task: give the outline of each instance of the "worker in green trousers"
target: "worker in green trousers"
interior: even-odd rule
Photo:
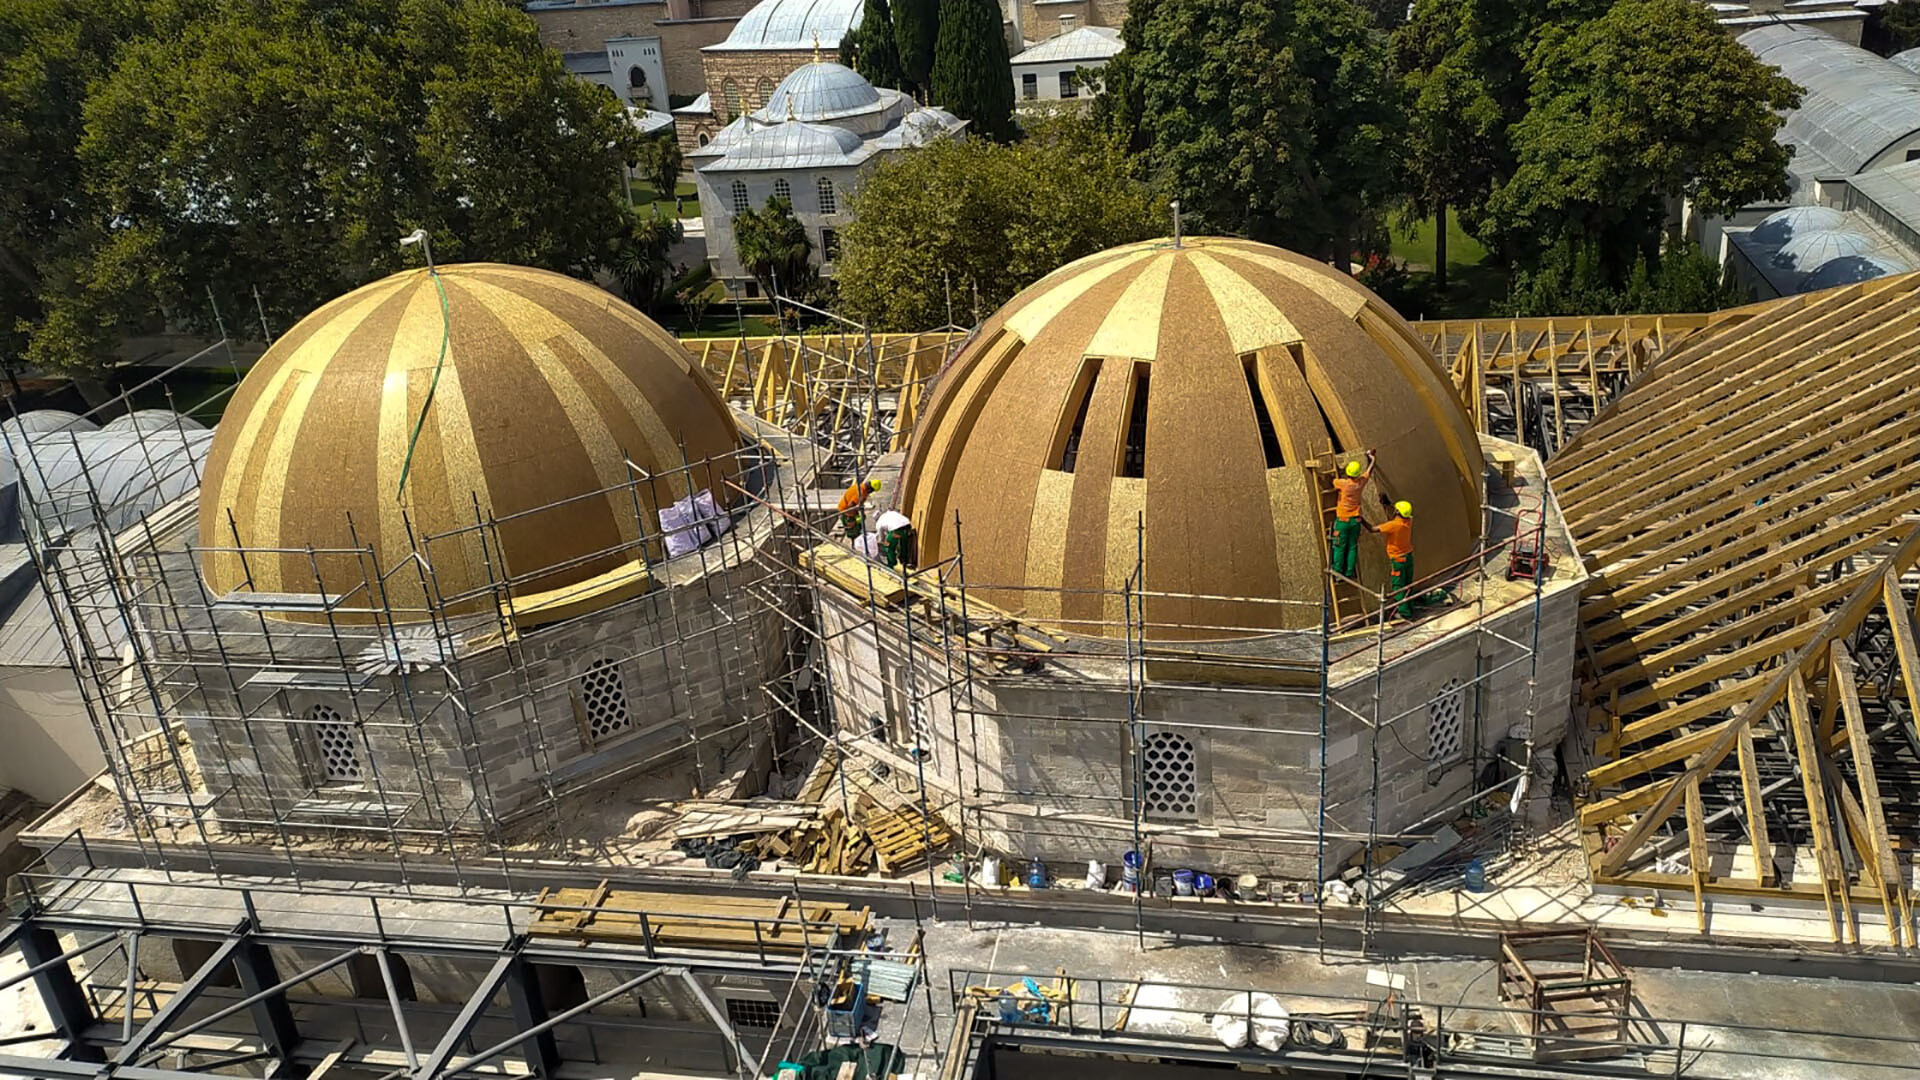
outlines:
[[[1344,468],[1345,475],[1334,480],[1337,497],[1331,547],[1331,565],[1335,573],[1357,581],[1357,553],[1359,537],[1364,526],[1361,507],[1361,495],[1370,479],[1375,457],[1369,450],[1365,467],[1358,461],[1349,461]]]
[[[1403,618],[1413,618],[1413,612],[1408,592],[1414,580],[1411,519],[1413,508],[1409,501],[1403,500],[1395,503],[1395,517],[1377,528],[1384,538],[1389,565],[1389,595],[1392,602],[1398,604],[1398,613]]]

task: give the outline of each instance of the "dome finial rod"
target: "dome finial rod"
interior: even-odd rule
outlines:
[[[403,248],[418,245],[422,247],[427,268],[430,273],[435,272],[435,268],[432,255],[430,236],[424,228],[416,228],[413,232],[399,239],[399,246]]]
[[[1172,213],[1173,223],[1173,245],[1176,249],[1182,247],[1182,225],[1181,204],[1179,200],[1174,200],[1169,204]]]

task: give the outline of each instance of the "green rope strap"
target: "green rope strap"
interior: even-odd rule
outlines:
[[[396,494],[396,501],[402,500],[418,440],[424,427],[426,416],[433,402],[450,343],[450,314],[447,297],[437,270],[429,267],[428,271],[438,293],[443,323],[443,333],[439,353],[428,390],[410,437]]]

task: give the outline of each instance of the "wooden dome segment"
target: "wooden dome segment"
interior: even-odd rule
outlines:
[[[1437,568],[1467,557],[1479,533],[1481,460],[1472,429],[1437,365],[1393,312],[1360,286],[1320,263],[1238,239],[1192,238],[1177,248],[1163,240],[1104,251],[1053,273],[1009,302],[942,375],[910,446],[902,499],[919,524],[927,554],[943,559],[955,554],[954,515],[962,521],[966,581],[994,603],[1070,631],[1117,638],[1126,632],[1122,588],[1144,547],[1147,635],[1159,639],[1231,638],[1319,624],[1325,526],[1319,505],[1333,453],[1378,448],[1389,489],[1415,501],[1420,565]],[[1367,580],[1384,580],[1384,566],[1376,554]]]
[[[347,608],[381,607],[381,596],[365,597],[367,578],[386,574],[384,601],[399,618],[425,619],[428,600],[417,573],[391,573],[413,552],[430,561],[438,600],[467,597],[458,610],[484,607],[476,591],[511,575],[519,593],[539,592],[591,578],[636,557],[640,537],[627,459],[658,478],[637,488],[650,534],[658,507],[705,487],[724,503],[733,461],[688,475],[682,467],[734,451],[739,440],[727,408],[676,341],[640,314],[594,285],[543,271],[487,264],[441,267],[438,284],[423,270],[394,275],[325,305],[276,342],[243,381],[216,435],[201,491],[200,545],[248,551],[208,551],[202,564],[216,596],[242,587],[257,593],[364,594]],[[373,548],[377,567],[344,553],[312,558],[307,549]],[[498,523],[496,539],[473,528],[478,519]]]

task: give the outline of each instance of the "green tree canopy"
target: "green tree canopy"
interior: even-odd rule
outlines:
[[[1690,0],[1619,0],[1597,19],[1544,30],[1529,59],[1530,92],[1527,113],[1509,132],[1517,163],[1510,179],[1497,185],[1490,198],[1488,227],[1505,249],[1524,256],[1564,240],[1599,247],[1602,273],[1615,285],[1625,281],[1638,257],[1658,259],[1662,229],[1678,199],[1690,199],[1700,212],[1723,215],[1760,198],[1784,197],[1789,150],[1774,141],[1780,111],[1798,105],[1799,89],[1719,30],[1710,10]]]
[[[942,7],[930,86],[931,102],[971,122],[972,134],[1003,141],[1015,136],[1012,118],[1014,98],[1012,76],[1000,8],[997,0],[948,0]]]
[[[848,53],[851,66],[874,86],[900,90],[907,81],[902,71],[890,7],[887,0],[865,0],[861,24],[851,33],[843,44],[843,52]]]
[[[637,167],[654,190],[659,200],[670,201],[674,199],[684,164],[684,157],[676,136],[670,130],[646,139],[639,145]]]
[[[762,208],[738,214],[732,220],[736,255],[767,296],[781,295],[802,299],[810,293],[816,273],[810,259],[812,247],[805,228],[795,217],[790,200],[773,197]]]
[[[1067,262],[1116,245],[1165,234],[1170,228],[1163,201],[1129,176],[1123,151],[1107,134],[1080,115],[1035,119],[1025,140],[1009,146],[980,140],[944,141],[906,152],[882,164],[863,184],[852,204],[856,219],[846,228],[838,268],[841,311],[879,331],[917,331],[985,316],[1023,288]]]
[[[1879,8],[1880,29],[1885,38],[1886,47],[1890,53],[1920,47],[1920,0],[1899,0]]]
[[[941,0],[893,0],[892,12],[898,58],[906,84],[901,88],[911,90],[924,99],[929,91],[941,16]]]
[[[424,226],[440,261],[490,258],[579,273],[607,263],[609,239],[622,233],[620,171],[640,140],[614,97],[568,74],[528,16],[495,0],[217,0],[188,6],[163,0],[20,0],[0,16],[0,39],[10,60],[0,87],[0,136],[11,168],[58,177],[59,189],[6,186],[0,219],[35,222],[32,230],[0,225],[6,264],[24,266],[33,291],[9,310],[30,362],[78,370],[101,364],[121,332],[163,319],[205,326],[209,289],[231,319],[251,307],[255,287],[271,322],[281,330],[322,301],[404,264],[397,237]],[[22,158],[13,154],[22,125],[29,133]]]
[[[1245,236],[1336,259],[1351,253],[1355,239],[1376,232],[1399,191],[1394,152],[1403,127],[1398,85],[1389,71],[1386,41],[1367,14],[1348,0],[1135,0],[1122,33],[1128,47],[1105,68],[1109,89],[1117,96],[1100,111],[1194,216],[1194,228]]]

